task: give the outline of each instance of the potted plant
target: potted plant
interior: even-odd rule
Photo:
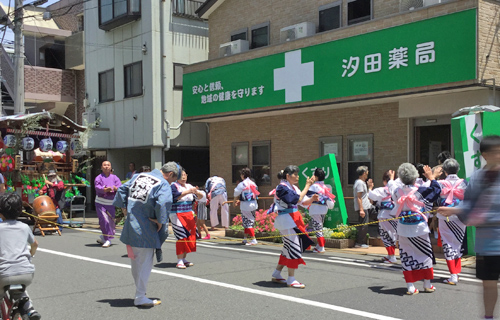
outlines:
[[[357,229],[344,224],[340,224],[334,229],[330,229],[324,228],[323,232],[325,239],[325,245],[326,247],[342,249],[354,247],[357,234]]]
[[[281,237],[278,230],[274,229],[274,222],[277,216],[276,212],[268,213],[266,209],[261,209],[256,211],[254,229],[257,240],[262,241],[282,242]],[[241,214],[239,214],[233,218],[233,224],[226,231],[225,235],[228,237],[235,237],[242,238],[244,229],[242,223],[242,219]]]

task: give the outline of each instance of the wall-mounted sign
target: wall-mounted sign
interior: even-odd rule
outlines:
[[[187,74],[183,75],[183,111],[185,117],[192,117],[281,105],[288,103],[313,101],[418,87],[476,79],[476,9],[464,11],[338,40],[299,49]]]

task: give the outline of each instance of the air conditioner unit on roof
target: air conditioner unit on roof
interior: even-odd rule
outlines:
[[[446,2],[446,0],[400,0],[400,12],[402,12],[411,11],[416,9]]]
[[[219,53],[219,57],[221,57],[228,56],[247,51],[249,50],[249,42],[246,40],[237,40],[226,43],[220,45]]]
[[[304,22],[298,24],[286,27],[280,30],[280,42],[284,42],[293,40],[308,36],[315,35],[315,24],[311,22]]]

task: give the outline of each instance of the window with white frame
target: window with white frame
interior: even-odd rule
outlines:
[[[232,184],[236,183],[241,180],[240,177],[240,170],[244,168],[249,166],[249,142],[238,142],[232,144]]]
[[[341,11],[342,1],[337,1],[330,4],[324,5],[319,7],[319,24],[318,31],[321,32],[336,29],[341,27],[341,23],[342,19]]]
[[[271,185],[270,167],[271,169],[270,141],[256,141],[252,143],[252,173],[257,185]]]
[[[143,93],[142,69],[142,68],[142,61],[133,63],[124,66],[124,72],[125,98],[127,98],[142,95]]]
[[[373,134],[367,134],[363,135],[351,135],[347,136],[348,146],[348,184],[352,185],[358,178],[356,170],[359,166],[367,166],[370,173],[372,173],[373,167]]]
[[[110,69],[110,70],[105,71],[98,74],[99,94],[99,101],[100,103],[104,102],[113,101],[114,99],[114,69]]]
[[[347,7],[347,24],[350,25],[367,21],[372,19],[372,0],[349,0]]]
[[[251,47],[252,49],[262,47],[269,45],[269,22],[267,22],[252,27],[251,30]]]

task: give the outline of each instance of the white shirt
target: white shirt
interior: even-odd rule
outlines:
[[[325,215],[328,211],[329,209],[333,209],[334,207],[334,201],[328,198],[325,204],[316,203],[312,203],[309,208],[309,214],[312,215]],[[309,188],[309,192],[314,192],[314,193],[323,195],[322,193],[323,189],[318,185],[324,185],[324,181],[319,181],[315,183]],[[311,198],[306,195],[302,201],[306,201],[310,199]]]
[[[251,191],[245,190],[249,184],[253,184],[256,188],[257,187],[253,181],[249,178],[246,178],[246,179],[238,184],[234,191],[234,197],[238,197],[243,194],[243,196],[249,195],[247,194],[252,192]],[[253,211],[258,209],[258,205],[256,200],[254,199],[255,200],[245,201],[240,201],[240,207],[241,211]]]

